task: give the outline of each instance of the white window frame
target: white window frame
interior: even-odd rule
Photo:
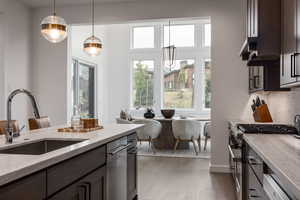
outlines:
[[[143,51],[148,50],[146,51],[153,50],[154,50],[158,48],[159,44],[157,41],[158,37],[159,38],[157,34],[157,29],[156,25],[148,24],[143,24],[139,25],[133,25],[129,26],[130,28],[130,51],[135,51],[140,52],[138,51]],[[134,28],[142,28],[144,27],[153,27],[154,29],[154,45],[153,43],[154,47],[152,48],[134,48]]]
[[[198,24],[196,23],[185,23],[187,22],[182,23],[178,22],[180,23],[172,24],[170,25],[173,26],[179,26],[190,25],[194,25],[194,46],[179,47],[175,47],[178,49],[185,50],[192,50],[198,47],[199,43],[198,39],[200,38],[196,37],[197,33],[197,28]],[[167,23],[165,23],[161,25],[161,32],[160,30],[161,36],[161,42],[160,47],[163,48],[164,46],[164,39],[165,41],[164,34],[164,28],[165,26],[169,26],[169,24]],[[171,39],[172,41],[172,38]]]
[[[154,105],[152,108],[160,115],[159,111],[164,108],[164,82],[163,71],[162,50],[164,39],[163,27],[169,24],[167,20],[162,22],[143,24],[135,24],[130,26],[130,46],[129,55],[130,77],[130,109],[134,115],[138,113],[140,115],[145,112],[145,108],[137,109],[133,107],[133,71],[133,62],[136,60],[154,60]],[[188,25],[195,24],[194,43],[195,41],[194,47],[177,47],[176,60],[180,60],[191,59],[195,61],[195,74],[194,97],[194,107],[190,109],[175,108],[177,114],[185,114],[206,116],[210,116],[210,108],[205,108],[205,63],[206,60],[210,60],[211,55],[210,50],[211,47],[204,47],[204,41],[205,37],[204,30],[204,24],[210,23],[210,20],[196,20],[177,22],[175,24],[171,24],[172,26],[179,25]],[[155,48],[137,49],[132,48],[133,46],[133,27],[146,27],[148,26],[154,26],[155,30],[154,39],[155,37]]]
[[[75,73],[74,70],[73,61],[75,60],[79,63],[81,63],[90,67],[94,69],[94,104],[94,117],[98,117],[98,93],[97,95],[98,87],[98,65],[94,63],[81,59],[76,57],[72,57],[72,65],[71,74],[73,75]],[[74,82],[73,77],[72,75],[71,77],[71,106],[73,106],[74,106],[74,101],[73,97],[75,88],[74,87],[73,80]],[[70,109],[71,115],[75,114],[73,112],[73,107],[72,107],[71,111]]]

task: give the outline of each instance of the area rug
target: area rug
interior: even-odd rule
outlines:
[[[183,150],[175,150],[177,151],[169,150],[162,150],[156,149],[156,153],[153,153],[152,149],[150,147],[149,149],[149,144],[146,142],[138,143],[137,148],[138,146],[138,155],[141,156],[149,156],[168,157],[172,157],[187,158],[206,159],[210,159],[211,147],[210,141],[208,141],[206,151],[203,150],[204,142],[203,140],[202,143],[202,147],[201,151],[197,156],[194,150],[193,146],[190,142],[190,146],[189,149]]]

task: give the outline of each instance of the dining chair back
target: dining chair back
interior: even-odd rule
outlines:
[[[198,142],[198,147],[200,152],[201,150],[201,122],[194,120],[184,119],[180,119],[178,120],[173,120],[172,123],[172,127],[174,136],[176,140],[174,147],[174,151],[176,150],[178,145],[180,141],[189,141],[193,143],[194,149],[196,154],[198,154],[197,147],[196,143]]]

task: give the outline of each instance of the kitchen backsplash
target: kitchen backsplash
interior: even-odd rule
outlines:
[[[260,98],[265,100],[269,107],[270,112],[272,116],[274,122],[293,124],[295,114],[300,114],[300,88],[294,88],[296,89],[292,89],[292,91],[288,92],[266,92],[257,94],[253,94],[251,95],[243,113],[241,119],[244,120],[252,122],[254,121],[253,118],[251,108],[252,100],[256,98],[256,96],[259,96]]]

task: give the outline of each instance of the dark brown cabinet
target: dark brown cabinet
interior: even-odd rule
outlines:
[[[250,92],[254,92],[259,90],[263,90],[265,84],[264,83],[264,67],[250,67],[249,70],[249,90]]]
[[[0,200],[19,200],[23,199],[38,200],[48,199],[63,200],[106,200],[106,145],[96,148],[47,168],[41,172],[31,175],[4,186],[0,186]]]
[[[51,200],[105,200],[106,198],[106,169],[107,168],[103,167],[99,169],[98,169],[85,177],[69,186],[65,189],[59,192],[50,198],[48,199]]]
[[[246,35],[246,39],[243,45],[240,53],[243,59],[243,60],[247,60],[247,66],[264,66],[266,63],[269,64],[275,61],[279,62],[280,58],[280,53],[281,45],[280,41],[281,35],[281,0],[247,0],[247,17],[246,22],[247,26]]]
[[[246,178],[246,190],[245,192],[247,199],[252,200],[250,199],[264,200],[268,200],[268,199],[265,194],[263,187],[263,178],[264,172],[263,165],[263,161],[247,144],[246,147],[246,161],[245,159],[246,168],[245,166],[246,174],[245,172]]]
[[[43,171],[14,182],[0,188],[0,200],[20,200],[24,199],[33,200],[41,200],[46,198],[46,173],[47,172]]]
[[[251,93],[259,91],[287,91],[290,89],[286,88],[280,88],[280,66],[279,61],[278,64],[274,63],[271,65],[252,67],[248,67],[249,73],[249,93]]]
[[[289,89],[282,89],[280,82],[281,77],[280,72],[281,36],[281,0],[245,0],[247,3],[247,16],[246,22],[247,26],[246,35],[246,39],[242,47],[240,54],[243,60],[246,60],[249,67],[249,92],[251,93],[259,91],[286,91]]]
[[[281,55],[281,87],[291,87],[300,85],[300,56],[299,52],[300,44],[300,40],[298,39],[300,34],[300,26],[299,28],[300,22],[300,0],[283,0],[282,3],[282,35],[281,42],[282,46]]]
[[[258,35],[258,0],[247,0],[247,36],[251,38],[252,37],[257,37]]]

